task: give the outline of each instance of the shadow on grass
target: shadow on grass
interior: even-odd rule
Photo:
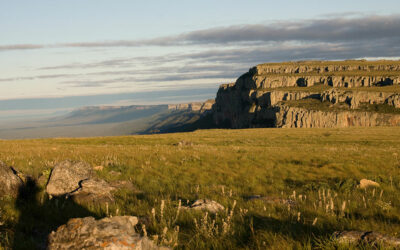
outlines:
[[[96,217],[95,215],[85,208],[75,203],[69,199],[61,198],[57,198],[50,200],[44,195],[42,193],[40,188],[33,179],[28,179],[25,185],[20,188],[15,206],[20,214],[19,219],[14,230],[14,237],[12,249],[46,249],[48,242],[48,236],[51,232],[56,230],[60,226],[66,223],[69,219],[79,217],[93,216]]]
[[[299,223],[292,220],[279,220],[274,218],[257,215],[252,215],[253,225],[255,231],[265,232],[269,232],[278,235],[284,236],[284,237],[300,243],[309,242],[313,242],[315,239],[327,237],[329,238],[335,230],[335,228],[327,226],[324,227],[322,231],[320,227],[307,224]]]

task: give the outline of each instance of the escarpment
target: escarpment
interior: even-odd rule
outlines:
[[[221,127],[241,128],[258,127],[338,127],[361,126],[400,126],[400,61],[306,61],[304,62],[294,62],[262,64],[252,68],[233,83],[221,85],[218,91],[213,109],[214,122]]]

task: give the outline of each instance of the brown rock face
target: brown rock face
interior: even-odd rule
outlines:
[[[400,126],[400,115],[364,112],[346,111],[340,112],[336,112],[312,110],[308,110],[304,108],[292,107],[281,105],[276,117],[276,127],[285,128],[334,128],[357,127],[391,126]]]
[[[80,182],[87,179],[91,178],[92,174],[92,168],[89,164],[82,162],[78,162],[64,161],[59,163],[54,167],[52,171],[46,188],[46,192],[50,195],[57,196],[65,195],[74,191],[80,188]]]
[[[19,178],[16,172],[13,168],[7,166],[7,165],[0,161],[0,197],[4,196],[17,197],[19,190],[23,185],[24,184],[20,177]]]
[[[138,222],[137,217],[127,216],[118,216],[110,218],[105,218],[100,220],[96,220],[92,217],[70,219],[67,224],[59,227],[56,232],[52,232],[49,237],[49,244],[48,249],[52,250],[65,249],[135,249],[146,250],[169,249],[164,247],[159,247],[146,237],[142,237],[136,232],[134,227]]]
[[[258,65],[237,79],[235,83],[221,85],[216,97],[216,102],[213,107],[213,113],[214,121],[217,126],[235,128],[264,127],[336,127],[359,126],[399,126],[399,111],[394,110],[400,108],[400,95],[396,91],[395,85],[400,85],[400,61],[353,61],[331,62],[308,61],[304,62],[274,63]],[[317,99],[326,106],[333,105],[332,108],[326,109],[315,107],[312,111],[299,105],[296,108],[296,102],[309,99]],[[380,86],[393,86],[392,91],[379,91]],[[380,109],[376,113],[373,108]],[[374,87],[372,92],[370,87]],[[292,105],[287,105],[290,101]]]

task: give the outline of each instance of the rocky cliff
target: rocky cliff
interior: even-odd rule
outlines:
[[[262,64],[252,68],[233,83],[221,85],[217,95],[213,110],[214,121],[218,126],[236,128],[259,127],[335,127],[358,126],[399,126],[400,106],[400,61],[336,61],[332,62],[318,61],[307,61],[305,62],[295,62]]]

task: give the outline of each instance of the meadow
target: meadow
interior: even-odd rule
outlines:
[[[0,141],[0,160],[37,180],[49,175],[52,168],[56,163],[67,159],[87,162],[93,166],[103,166],[102,170],[96,170],[98,176],[107,181],[124,180],[132,182],[134,188],[120,190],[115,194],[116,204],[99,205],[95,204],[79,205],[64,199],[49,199],[44,191],[44,183],[39,181],[34,200],[21,201],[4,198],[0,201],[0,248],[32,249],[44,246],[46,234],[66,222],[69,218],[91,216],[98,218],[117,215],[132,215],[141,218],[137,230],[161,244],[179,249],[343,249],[354,248],[371,249],[382,248],[386,246],[351,246],[339,245],[332,237],[333,232],[345,230],[375,231],[400,238],[400,128],[392,127],[371,128],[319,129],[256,129],[234,130],[203,130],[187,133],[183,133],[113,137],[37,139]],[[221,203],[227,210],[217,214],[181,209],[199,198],[207,198]],[[357,184],[364,178],[378,182],[379,188],[360,189]],[[264,198],[254,199],[256,195]]]

